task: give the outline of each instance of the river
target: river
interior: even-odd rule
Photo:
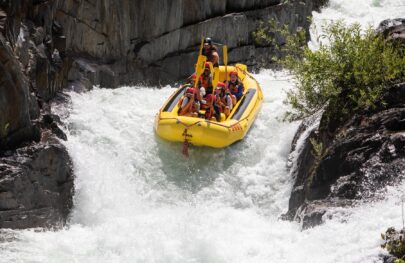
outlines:
[[[63,117],[68,138],[66,145],[73,160],[76,178],[75,185],[74,207],[67,226],[59,231],[9,230],[3,232],[9,241],[0,243],[0,262],[76,262],[99,263],[108,262],[201,263],[298,262],[302,263],[351,262],[378,262],[380,252],[380,234],[389,226],[401,226],[400,196],[405,184],[388,188],[385,199],[353,208],[337,209],[329,212],[324,225],[303,231],[299,223],[279,220],[280,215],[286,211],[293,181],[288,170],[289,160],[294,162],[294,154],[289,156],[291,142],[299,123],[286,123],[279,121],[288,109],[283,103],[285,92],[295,86],[287,73],[264,70],[255,76],[262,86],[265,98],[262,110],[247,137],[242,141],[226,149],[190,148],[190,159],[181,155],[181,144],[165,142],[155,136],[153,129],[154,116],[163,103],[174,90],[170,86],[159,89],[147,87],[124,87],[114,90],[96,88],[85,94],[70,93],[72,104],[67,108],[57,110]],[[399,17],[405,15],[405,0],[333,0],[319,13],[314,13],[311,46],[316,47],[321,24],[329,20],[343,19],[348,22],[359,22],[363,26],[376,26],[382,19]]]

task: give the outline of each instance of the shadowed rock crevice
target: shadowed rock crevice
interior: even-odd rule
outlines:
[[[72,205],[73,183],[73,176],[71,160],[65,148],[59,140],[67,140],[66,136],[59,127],[61,124],[57,117],[51,114],[51,108],[49,103],[67,84],[67,77],[71,62],[66,53],[66,37],[60,24],[53,19],[51,5],[54,1],[16,1],[0,1],[0,228],[20,228],[61,226],[65,223]]]

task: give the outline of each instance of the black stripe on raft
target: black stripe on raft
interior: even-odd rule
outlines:
[[[241,102],[239,105],[239,106],[234,113],[231,119],[238,120],[241,118],[248,106],[252,100],[256,92],[256,89],[249,89],[243,97]]]
[[[163,112],[171,112],[174,108],[180,99],[184,92],[185,86],[182,86],[177,92],[170,100],[166,105],[164,109],[163,108]]]

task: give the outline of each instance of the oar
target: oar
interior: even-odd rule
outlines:
[[[202,55],[202,52],[204,44],[204,38],[203,36],[201,42],[200,46],[199,55]]]
[[[219,67],[217,67],[213,68],[211,64],[210,69],[211,67],[211,71],[213,75],[212,83],[213,87],[213,89],[214,91],[217,86],[219,81]]]
[[[223,48],[223,55],[224,63],[225,67],[226,81],[228,81],[227,64],[228,66],[228,50],[226,45],[224,45]]]
[[[196,79],[194,85],[195,88],[197,88],[200,76],[201,76],[204,71],[205,65],[205,64],[207,57],[203,55],[202,56],[202,51],[204,43],[204,38],[202,38],[198,59],[196,65]]]

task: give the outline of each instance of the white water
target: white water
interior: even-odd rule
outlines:
[[[292,182],[286,167],[290,144],[298,123],[289,124],[278,121],[287,108],[282,102],[285,97],[284,91],[293,86],[282,73],[264,71],[256,76],[265,91],[265,101],[262,110],[251,131],[245,140],[227,149],[217,150],[202,148],[192,148],[190,152],[191,158],[186,160],[181,154],[181,145],[165,142],[157,138],[153,132],[153,117],[163,102],[174,90],[169,88],[159,90],[147,88],[127,87],[114,90],[96,89],[86,94],[71,94],[73,103],[70,115],[66,120],[69,132],[67,146],[75,164],[76,182],[75,203],[69,226],[65,230],[40,232],[28,231],[9,231],[16,240],[0,243],[0,262],[205,262],[209,263],[224,262],[370,262],[377,261],[380,250],[379,234],[389,226],[401,226],[401,212],[398,202],[404,185],[388,189],[386,200],[354,208],[331,211],[333,217],[321,226],[303,232],[297,223],[278,220],[279,215],[286,211]],[[376,1],[331,0],[331,7],[323,10],[323,14],[315,14],[315,25],[322,16],[334,19],[349,16],[363,23],[369,16],[359,15],[361,7],[368,6],[378,20],[392,16],[392,11],[399,9],[405,14],[404,1],[379,1],[380,7],[376,7]]]
[[[318,47],[319,36],[321,35],[323,25],[332,21],[341,20],[348,24],[359,23],[364,28],[371,27],[376,28],[382,20],[388,19],[401,18],[405,17],[405,0],[329,0],[329,3],[327,7],[323,9],[321,13],[315,12],[313,14],[313,24],[311,30],[311,35],[312,41],[308,44],[312,48]]]

